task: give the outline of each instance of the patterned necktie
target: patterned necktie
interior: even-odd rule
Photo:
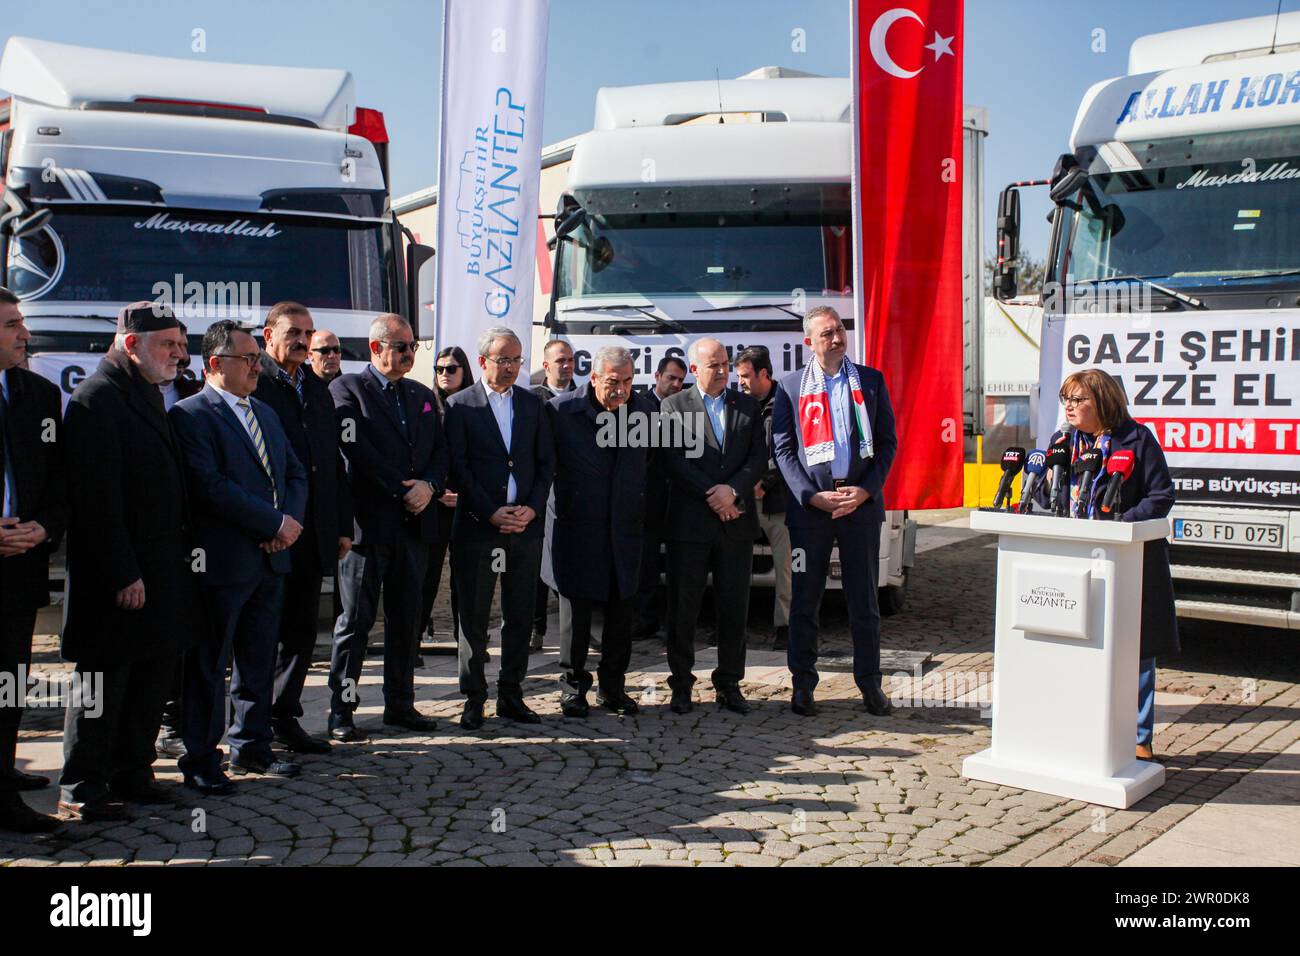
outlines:
[[[242,409],[249,432],[255,446],[262,465],[271,481],[273,497],[273,505],[278,508],[278,495],[273,472],[260,426],[248,400],[240,399],[236,404]]]

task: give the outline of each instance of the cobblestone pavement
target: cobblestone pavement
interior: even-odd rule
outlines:
[[[1132,809],[1121,811],[961,778],[961,760],[989,745],[989,727],[976,703],[992,670],[993,539],[950,527],[926,527],[905,610],[884,622],[883,647],[930,654],[924,679],[892,677],[888,688],[909,698],[919,686],[921,699],[882,720],[865,713],[848,673],[823,673],[817,719],[792,715],[783,654],[771,652],[770,597],[755,596],[745,692],[757,706],[746,718],[715,709],[707,681],[713,650],[700,641],[696,712],[680,717],[667,710],[666,666],[661,643],[638,643],[628,684],[642,693],[642,713],[622,718],[594,708],[586,721],[559,717],[555,633],[534,660],[525,691],[544,721],[528,727],[490,718],[482,733],[465,734],[452,722],[461,710],[452,656],[428,656],[418,675],[420,708],[441,720],[435,734],[392,736],[380,726],[379,661],[366,663],[359,723],[373,735],[369,744],[336,746],[329,756],[303,758],[304,775],[293,781],[242,778],[230,798],[200,798],[180,789],[186,805],[160,811],[133,807],[130,823],[66,825],[50,839],[0,837],[0,865],[234,864],[409,865],[603,864],[608,865],[1110,865],[1119,863],[1300,738],[1300,657],[1293,636],[1189,621],[1181,657],[1160,662],[1157,750],[1167,769],[1167,784]],[[24,769],[52,771],[59,766],[61,711],[35,708],[26,717],[18,756]],[[824,611],[824,655],[848,651],[842,601],[831,600]],[[324,663],[311,671],[308,729],[324,730]],[[37,646],[37,671],[61,671],[51,639]],[[173,761],[157,764],[160,779],[179,781]],[[53,809],[52,789],[33,795],[42,809]]]

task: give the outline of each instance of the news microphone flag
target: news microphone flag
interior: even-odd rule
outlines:
[[[444,8],[435,283],[435,339],[437,346],[460,345],[470,350],[484,330],[497,325],[513,329],[523,345],[524,370],[528,368],[532,330],[543,113],[550,0],[445,0]]]
[[[1119,449],[1110,454],[1106,461],[1106,470],[1109,476],[1104,494],[1101,500],[1100,511],[1110,516],[1113,511],[1123,484],[1133,472],[1136,462],[1135,455],[1131,449]]]
[[[1071,445],[1071,438],[1068,432],[1059,431],[1054,434],[1047,451],[1046,466],[1051,475],[1050,506],[1051,513],[1056,516],[1065,516],[1069,502],[1068,488]]]
[[[855,236],[855,330],[858,359],[882,371],[893,403],[899,439],[898,451],[883,491],[887,508],[903,510],[961,506],[963,499],[962,375],[963,3],[958,0],[852,0],[852,57],[854,100],[853,210]]]
[[[993,510],[999,509],[1004,499],[1010,506],[1012,486],[1015,476],[1019,474],[1025,461],[1025,448],[1016,446],[1006,449],[1003,454],[1001,463],[1003,471],[1002,477],[992,505]]]
[[[1074,464],[1074,472],[1080,476],[1078,491],[1078,497],[1075,503],[1074,516],[1080,518],[1089,518],[1091,509],[1093,484],[1103,465],[1103,458],[1101,452],[1095,448],[1091,448],[1079,455]]]
[[[1025,476],[1022,481],[1021,494],[1018,511],[1025,514],[1031,513],[1033,496],[1038,486],[1044,479],[1044,474],[1046,470],[1046,453],[1041,449],[1031,450],[1025,460],[1024,471]]]

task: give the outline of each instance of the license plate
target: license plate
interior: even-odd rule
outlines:
[[[1222,547],[1248,548],[1281,551],[1285,551],[1284,525],[1179,518],[1173,521],[1173,537],[1175,541],[1188,544]]]

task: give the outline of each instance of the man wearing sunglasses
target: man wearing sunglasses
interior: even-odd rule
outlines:
[[[369,331],[370,364],[360,372],[339,375],[330,385],[340,431],[340,443],[351,479],[356,532],[352,549],[339,560],[337,581],[343,609],[335,624],[329,683],[331,691],[329,730],[333,740],[362,741],[366,735],[355,727],[353,715],[359,704],[358,689],[369,633],[376,619],[382,589],[384,608],[383,724],[423,733],[431,731],[436,723],[415,708],[414,669],[418,649],[423,584],[431,547],[437,537],[438,509],[430,506],[447,487],[448,453],[435,396],[427,386],[406,378],[413,366],[417,345],[408,322],[397,314],[384,314],[375,319]]]
[[[307,367],[327,384],[337,378],[341,371],[341,347],[338,337],[329,330],[316,330],[311,337]]]

